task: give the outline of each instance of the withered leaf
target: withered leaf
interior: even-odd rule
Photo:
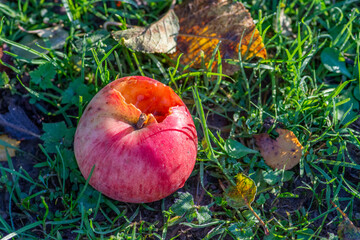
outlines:
[[[162,18],[146,27],[140,27],[136,26],[132,28],[124,30],[118,31],[113,32],[112,34],[115,40],[123,42],[125,46],[133,50],[146,53],[171,53],[175,52],[176,48],[176,37],[178,33],[179,29],[179,25],[177,16],[175,14],[173,9],[170,9]]]
[[[258,30],[256,29],[250,14],[240,2],[235,2],[228,0],[192,0],[184,3],[175,7],[175,12],[179,19],[180,29],[177,40],[177,52],[172,57],[176,59],[180,52],[184,54],[181,58],[180,62],[185,65],[191,63],[191,66],[197,68],[201,66],[201,52],[204,51],[204,58],[205,64],[209,62],[216,47],[221,41],[219,49],[222,59],[238,59],[239,45],[241,40],[240,50],[242,56],[245,60],[255,56],[266,59],[267,53]],[[223,73],[230,75],[237,71],[240,67],[223,62]],[[213,67],[217,63],[213,63]]]
[[[0,135],[0,162],[3,161],[7,161],[7,153],[8,153],[10,157],[14,157],[15,155],[15,148],[17,148],[19,146],[20,142],[7,136],[8,135]],[[7,152],[6,151],[5,147],[6,149],[7,147]]]
[[[344,212],[332,201],[330,201],[333,206],[338,210],[343,217],[344,218],[342,222],[338,225],[338,231],[337,231],[339,239],[346,240],[356,240],[360,239],[360,228],[356,227],[354,224]]]
[[[289,130],[277,128],[276,131],[279,135],[276,139],[272,139],[267,133],[260,134],[254,136],[256,143],[260,150],[260,152],[265,161],[265,163],[274,169],[283,169],[288,170],[292,168],[297,165],[300,161],[302,154],[302,146],[293,132]]]
[[[227,200],[229,205],[235,208],[238,208],[246,206],[250,206],[250,205],[253,201],[255,197],[257,189],[255,184],[253,180],[244,174],[243,173],[239,173],[236,177],[236,186],[230,186],[226,193]]]
[[[29,118],[26,114],[24,110],[19,106],[13,105],[15,104],[10,104],[8,108],[9,110],[8,112],[4,114],[0,114],[0,126],[4,126],[5,132],[14,138],[23,140],[28,139],[39,138],[40,136],[40,131],[35,125]]]
[[[254,200],[256,195],[257,189],[255,182],[249,177],[242,173],[240,173],[236,175],[236,179],[235,186],[230,186],[226,191],[226,195],[227,201],[230,206],[234,208],[240,208],[245,206],[252,212],[264,229],[265,235],[269,235],[269,231],[265,224],[260,217],[254,210],[251,206],[251,204]]]
[[[44,48],[54,49],[58,49],[62,48],[65,44],[66,40],[69,35],[67,31],[63,29],[61,25],[57,25],[52,27],[47,28],[28,31],[22,28],[20,29],[28,34],[18,42],[33,49],[41,53],[45,53],[49,52]],[[24,58],[31,59],[37,58],[38,56],[18,47],[13,47],[13,52],[18,55]],[[41,47],[37,46],[38,43]]]
[[[345,240],[356,240],[360,239],[360,228],[358,228],[347,218],[348,219],[344,219],[342,223],[339,224],[338,229],[338,235],[340,239]]]

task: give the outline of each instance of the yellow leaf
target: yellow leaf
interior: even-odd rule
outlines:
[[[247,176],[242,173],[239,173],[236,177],[236,186],[231,186],[228,190],[226,194],[228,202],[229,205],[235,208],[239,208],[241,207],[248,206],[249,208],[250,205],[254,200],[256,193],[257,189],[255,184],[253,180]]]
[[[226,192],[226,196],[228,204],[229,205],[234,208],[240,208],[246,206],[254,215],[258,220],[261,226],[262,225],[263,226],[265,235],[269,235],[269,231],[265,224],[260,217],[254,210],[251,206],[251,204],[254,200],[256,195],[257,189],[257,188],[254,181],[250,178],[242,173],[239,173],[236,177],[236,185],[234,186],[229,187],[227,191]]]
[[[18,147],[20,143],[20,141],[18,141],[9,137],[6,135],[0,135],[0,140],[7,143],[8,144],[14,147]],[[0,144],[0,161],[7,161],[7,155],[6,153],[5,146]],[[10,157],[14,157],[15,155],[15,149],[7,147],[7,151]]]

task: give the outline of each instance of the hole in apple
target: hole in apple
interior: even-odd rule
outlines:
[[[178,106],[184,106],[184,104],[178,95],[169,87],[163,84],[152,79],[148,80],[150,78],[140,77],[132,77],[132,79],[127,79],[127,81],[123,81],[120,85],[116,86],[116,90],[120,92],[124,98],[127,104],[132,104],[136,107],[143,113],[147,114],[152,114],[158,122],[162,122],[170,113],[170,108]]]

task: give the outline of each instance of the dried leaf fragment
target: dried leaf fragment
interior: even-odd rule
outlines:
[[[189,1],[175,7],[175,12],[179,19],[180,29],[177,40],[177,52],[172,56],[176,59],[179,53],[185,54],[181,58],[181,63],[186,65],[192,62],[191,66],[196,68],[201,66],[201,53],[203,50],[205,63],[209,62],[216,47],[220,43],[219,49],[222,59],[238,59],[239,45],[241,40],[240,50],[242,57],[246,59],[255,56],[266,59],[267,53],[258,30],[256,29],[250,14],[240,2],[233,2],[229,0],[195,0]],[[223,73],[230,75],[238,70],[238,66],[228,64],[223,62]],[[214,62],[211,67],[215,66]]]
[[[120,31],[116,31],[112,33],[115,40],[123,42],[125,46],[134,50],[146,53],[171,53],[175,52],[176,48],[176,37],[179,30],[179,26],[178,19],[173,9],[170,9],[162,18],[146,27],[142,27],[136,26],[132,28]]]
[[[265,163],[274,169],[283,169],[288,170],[292,168],[297,165],[300,161],[302,154],[302,146],[293,132],[289,130],[277,128],[276,131],[279,135],[276,139],[273,139],[266,133],[259,134],[254,136],[256,143],[260,150],[260,152],[265,161]]]
[[[7,153],[8,151],[8,153],[10,157],[14,157],[15,155],[15,148],[17,148],[19,146],[20,142],[7,136],[8,135],[2,134],[4,135],[0,135],[0,162],[3,161],[7,161]],[[7,152],[6,151],[5,147],[6,149],[7,147]],[[10,146],[14,147],[14,148],[10,148],[12,147]]]

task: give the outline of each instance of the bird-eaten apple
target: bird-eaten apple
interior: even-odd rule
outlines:
[[[197,153],[197,134],[192,117],[187,107],[176,93],[169,87],[156,80],[147,77],[137,76],[131,76],[118,79],[108,84],[95,95],[86,108],[80,120],[75,134],[74,149],[76,159],[83,176],[87,179],[93,169],[89,184],[97,190],[107,196],[118,201],[134,203],[143,203],[156,201],[168,196],[183,186],[185,182],[189,177],[194,167]]]

